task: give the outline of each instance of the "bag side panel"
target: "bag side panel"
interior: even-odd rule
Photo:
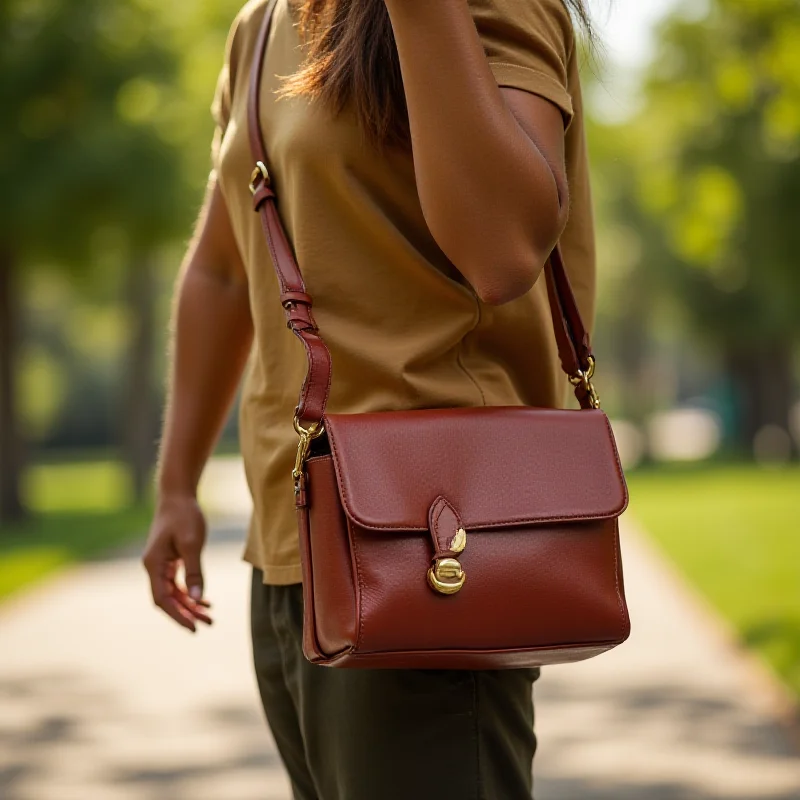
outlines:
[[[308,482],[307,487],[309,528],[306,547],[300,547],[304,562],[310,561],[307,571],[304,563],[304,582],[309,576],[313,593],[313,617],[306,616],[306,622],[312,624],[322,653],[332,655],[353,647],[356,640],[356,596],[347,523],[341,505],[331,456],[310,459],[307,463]]]

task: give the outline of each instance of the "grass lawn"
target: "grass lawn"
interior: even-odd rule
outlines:
[[[124,468],[114,460],[35,465],[28,472],[24,489],[27,502],[33,513],[31,520],[23,524],[0,528],[0,600],[66,565],[95,557],[116,546],[143,538],[149,521],[149,508],[129,508],[130,492]]]
[[[800,698],[800,467],[767,469],[740,465],[642,470],[628,475],[632,513],[653,536],[683,572],[724,616],[733,623],[743,641],[761,653]]]

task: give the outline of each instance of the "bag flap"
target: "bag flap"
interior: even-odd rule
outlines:
[[[627,508],[627,491],[610,425],[603,411],[540,409],[519,406],[407,411],[325,416],[325,426],[331,447],[340,494],[346,514],[359,526],[374,530],[428,530],[428,508],[441,495],[457,508],[467,530],[573,520],[605,519],[618,516]]]

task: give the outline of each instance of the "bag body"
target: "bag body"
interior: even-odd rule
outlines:
[[[608,421],[602,412],[498,407],[325,416],[328,454],[313,456],[307,461],[307,503],[298,510],[305,597],[304,653],[311,661],[338,666],[489,669],[532,666],[581,660],[610,649],[627,638],[630,628],[623,590],[617,520],[627,503],[627,495]],[[455,557],[465,577],[458,592],[443,595],[426,578],[440,544],[445,550],[460,529],[465,532],[464,546]]]
[[[304,343],[309,368],[293,421],[300,440],[293,475],[302,567],[304,610],[303,652],[308,660],[325,666],[383,668],[492,669],[530,667],[576,661],[595,656],[624,642],[630,632],[619,550],[618,519],[627,506],[627,491],[611,428],[592,383],[596,363],[557,247],[545,270],[555,334],[562,366],[574,389],[582,410],[538,409],[523,406],[437,409],[353,414],[326,414],[332,371],[331,357],[312,315],[312,303],[277,212],[259,120],[260,84],[274,1],[265,11],[250,78],[249,134],[256,167],[249,179],[255,211],[260,214],[280,287],[280,299],[289,328]]]

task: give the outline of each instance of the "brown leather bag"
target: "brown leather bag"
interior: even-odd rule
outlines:
[[[303,651],[310,662],[343,667],[488,669],[536,666],[591,658],[624,642],[630,631],[619,553],[618,518],[627,506],[627,492],[612,432],[592,385],[595,361],[558,249],[551,256],[545,272],[562,367],[573,384],[582,410],[541,409],[520,406],[325,414],[331,379],[331,356],[312,317],[312,304],[276,209],[259,122],[260,84],[274,1],[266,9],[252,68],[249,103],[249,135],[256,165],[249,185],[268,240],[288,326],[305,345],[309,368],[293,421],[300,439],[293,477],[301,548],[304,607]]]

